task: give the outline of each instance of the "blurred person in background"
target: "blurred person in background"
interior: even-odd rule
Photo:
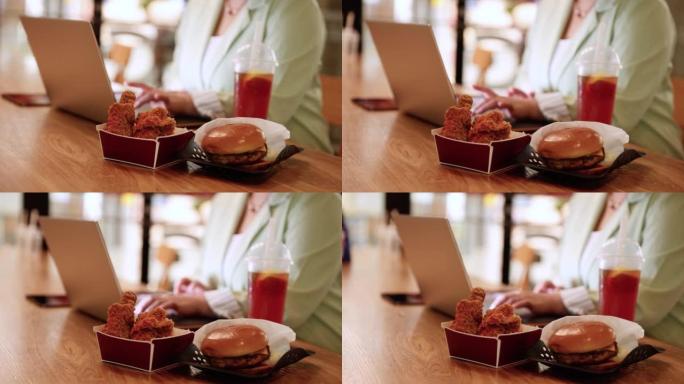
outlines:
[[[277,227],[276,238],[284,243],[290,251],[293,262],[290,271],[286,298],[284,322],[297,333],[297,338],[341,353],[341,232],[341,197],[335,193],[305,193],[283,194],[256,193],[251,195],[233,193],[215,195],[203,242],[201,279],[184,278],[177,282],[173,294],[156,296],[145,305],[145,309],[157,307],[176,310],[182,316],[195,316],[233,318],[245,317],[247,312],[248,273],[246,256],[250,247],[265,240],[269,219],[274,217]]]
[[[684,209],[684,194],[646,193],[616,193],[608,195],[602,194],[583,193],[575,194],[568,204],[568,212],[560,245],[559,266],[556,275],[561,277],[559,281],[545,281],[537,285],[532,292],[513,292],[501,296],[497,302],[530,309],[536,315],[579,315],[596,313],[599,287],[599,256],[602,244],[617,235],[622,215],[628,215],[628,237],[641,245],[645,262],[641,271],[635,317],[635,321],[642,325],[647,335],[684,347],[684,263],[684,238],[681,234],[683,222],[681,213]]]
[[[154,88],[142,83],[130,83],[130,85],[143,88],[144,92],[138,99],[137,107],[153,101],[163,102],[173,114],[213,118],[233,116],[234,63],[238,50],[251,42],[260,20],[264,20],[263,42],[275,51],[278,63],[274,79],[268,114],[268,118],[284,125],[290,130],[293,140],[306,147],[332,152],[327,123],[321,113],[322,103],[321,89],[318,75],[325,43],[325,27],[323,17],[316,0],[189,0],[184,11],[176,35],[174,58],[164,75],[164,89]]]
[[[489,88],[474,86],[485,94],[486,101],[475,109],[477,114],[495,108],[507,109],[515,119],[543,121],[566,121],[575,119],[578,78],[577,60],[584,49],[594,45],[600,22],[606,18],[610,23],[610,45],[620,57],[622,68],[619,74],[617,92],[613,114],[613,124],[625,130],[630,136],[630,142],[658,152],[678,158],[684,158],[681,131],[673,119],[673,97],[671,80],[672,62],[676,40],[676,32],[672,16],[664,0],[539,0],[535,23],[529,31],[522,63],[515,85],[505,96],[498,95]]]

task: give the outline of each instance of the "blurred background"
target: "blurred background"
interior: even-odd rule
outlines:
[[[566,203],[572,195],[486,194],[474,194],[454,193],[445,194],[427,193],[345,193],[343,197],[343,211],[348,230],[351,263],[362,258],[375,258],[381,253],[400,253],[399,242],[394,225],[388,221],[389,212],[394,211],[419,216],[446,217],[450,222],[468,272],[472,279],[485,286],[496,287],[509,284],[520,288],[533,286],[537,282],[548,279],[556,268],[559,242],[566,210]]]
[[[58,217],[98,221],[111,259],[119,280],[126,284],[148,284],[150,289],[170,289],[173,281],[181,277],[192,275],[199,270],[201,240],[211,207],[211,194],[201,195],[144,194],[132,193],[117,194],[85,193],[0,193],[0,247],[18,247],[26,257],[39,257],[42,245],[42,237],[36,225],[38,215],[49,215]]]
[[[524,51],[525,37],[528,29],[534,21],[537,5],[535,0],[344,0],[346,34],[345,49],[349,51],[358,50],[378,60],[372,40],[361,20],[367,19],[432,24],[447,71],[454,82],[468,86],[477,83],[482,71],[484,84],[497,88],[507,87],[512,84]],[[675,60],[674,76],[684,77],[684,2],[680,0],[666,0],[677,25],[679,38]],[[462,70],[456,66],[459,54],[463,56]],[[460,48],[456,42],[462,33],[463,43]],[[358,36],[353,36],[360,31]]]
[[[159,86],[164,68],[171,62],[174,47],[175,31],[187,0],[0,0],[0,72],[6,71],[18,74],[17,78],[35,80],[38,89],[42,88],[38,70],[19,20],[20,15],[87,20],[91,22],[96,36],[99,40],[110,79],[120,83],[137,81]],[[341,35],[342,27],[341,0],[317,0],[324,15],[327,32],[325,49],[320,73],[323,89],[324,115],[330,124],[333,142],[338,143],[341,138]],[[0,84],[0,92],[17,92],[35,87],[28,85],[20,89],[11,83]]]

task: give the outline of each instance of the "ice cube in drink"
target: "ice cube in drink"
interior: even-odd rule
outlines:
[[[278,272],[260,271],[258,272],[250,272],[249,279],[249,317],[268,320],[279,323],[283,322],[285,303],[289,274],[285,272]]]
[[[609,269],[602,269],[600,275],[600,313],[604,315],[616,316],[628,320],[633,321],[635,312],[640,276],[640,270]]]
[[[578,93],[578,119],[584,121],[593,121],[607,124],[611,124],[612,120],[612,115],[615,101],[618,76],[590,75],[579,76]]]
[[[234,116],[239,117],[252,117],[265,119],[267,116],[271,93],[273,74],[269,73],[251,72],[236,72],[234,96]]]

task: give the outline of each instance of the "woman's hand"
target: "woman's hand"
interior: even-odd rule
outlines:
[[[189,93],[184,91],[166,91],[162,89],[152,87],[143,83],[132,82],[127,84],[133,87],[143,88],[143,92],[136,99],[135,107],[138,108],[152,102],[162,102],[168,111],[175,115],[180,115],[193,116],[199,114],[195,106]]]
[[[516,88],[511,88],[506,96],[498,96],[491,88],[474,85],[474,88],[483,93],[485,97],[485,101],[476,107],[473,113],[480,114],[492,109],[507,109],[514,119],[535,120],[543,121],[544,117],[533,94],[528,94]]]
[[[546,293],[524,292],[517,291],[504,294],[502,298],[498,300],[498,305],[505,304],[510,304],[515,308],[526,307],[535,314],[540,315],[560,315],[567,314],[568,312],[563,303],[559,293]]]
[[[184,277],[177,281],[174,286],[173,293],[183,295],[203,295],[207,288],[206,286],[199,281]]]
[[[546,280],[539,283],[534,287],[533,292],[536,293],[555,293],[559,292],[562,288],[563,287],[557,286],[552,282],[548,280]]]
[[[186,295],[157,295],[159,296],[154,296],[142,307],[142,311],[147,311],[159,307],[165,309],[174,309],[179,315],[193,317],[191,316],[211,317],[215,316],[208,303],[203,295],[194,296]]]

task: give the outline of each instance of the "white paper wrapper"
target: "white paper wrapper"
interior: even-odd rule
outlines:
[[[218,320],[205,325],[198,329],[194,335],[193,343],[199,350],[202,342],[208,333],[218,328],[239,324],[247,324],[256,326],[263,330],[266,334],[268,341],[271,355],[269,359],[266,363],[273,366],[286,353],[290,350],[290,343],[296,341],[296,334],[292,329],[284,325],[266,320],[256,319],[241,318],[239,319],[232,319]]]
[[[541,340],[547,345],[550,337],[559,327],[580,321],[600,321],[610,326],[614,331],[618,348],[618,354],[615,358],[616,361],[622,361],[627,355],[631,351],[638,346],[638,340],[644,337],[644,330],[640,325],[634,322],[611,316],[595,315],[586,315],[582,316],[566,316],[550,323],[543,328],[541,336]]]
[[[629,142],[629,136],[623,129],[613,126],[596,122],[575,121],[571,122],[556,122],[545,126],[536,131],[532,136],[530,144],[536,152],[539,141],[546,135],[557,130],[573,127],[584,127],[592,129],[598,133],[603,138],[605,153],[605,159],[600,165],[607,167],[611,165],[624,150],[624,145]]]
[[[285,126],[271,121],[257,118],[234,117],[232,118],[218,118],[206,123],[196,130],[194,140],[197,145],[201,147],[201,143],[204,137],[209,130],[214,127],[229,124],[251,124],[260,128],[265,134],[268,152],[263,161],[274,161],[280,152],[284,149],[286,145],[285,141],[290,138],[290,132]]]

